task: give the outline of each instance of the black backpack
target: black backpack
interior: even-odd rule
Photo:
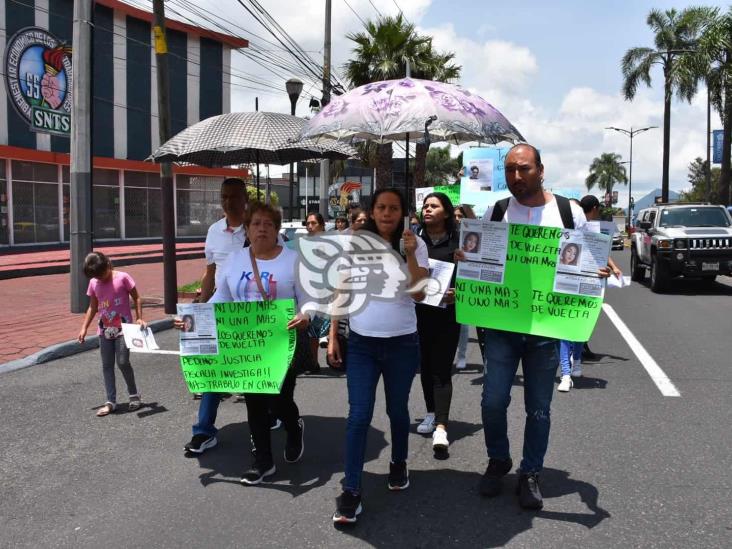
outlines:
[[[557,204],[564,228],[569,229],[574,229],[575,227],[569,199],[558,195],[554,195]],[[494,205],[490,221],[502,221],[508,207],[510,197],[497,201]]]

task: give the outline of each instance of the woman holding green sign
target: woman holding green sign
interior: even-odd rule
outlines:
[[[230,253],[222,267],[221,282],[208,303],[216,303],[294,299],[297,306],[301,301],[295,282],[295,268],[297,253],[280,244],[277,237],[281,224],[281,213],[271,206],[256,202],[249,207],[244,222],[250,245]],[[296,377],[294,370],[290,367],[283,381],[279,394],[245,393],[250,431],[256,449],[254,462],[241,478],[242,484],[255,485],[275,474],[276,470],[272,454],[270,435],[270,408],[282,422],[287,432],[287,439],[284,454],[285,462],[296,463],[302,456],[304,448],[304,424],[293,397]],[[287,329],[306,330],[310,321],[308,314],[298,313],[287,323]],[[184,325],[182,319],[176,319],[175,327],[181,329]]]
[[[408,405],[409,393],[419,362],[419,345],[414,300],[420,301],[425,298],[423,293],[410,294],[402,287],[395,297],[389,301],[369,299],[361,310],[350,316],[350,334],[347,352],[347,381],[349,408],[346,435],[345,475],[343,492],[337,499],[337,508],[332,518],[335,524],[355,523],[361,511],[361,480],[364,463],[368,431],[372,418],[378,380],[383,376],[387,410],[391,427],[391,459],[387,484],[391,491],[403,490],[410,486],[406,462],[410,419]],[[360,232],[372,232],[386,241],[387,250],[374,250],[374,255],[378,253],[403,254],[397,259],[408,272],[412,286],[427,276],[429,266],[427,248],[424,241],[403,225],[407,214],[406,201],[397,189],[380,189],[373,196],[369,219]],[[328,353],[330,362],[337,365],[343,362],[337,337],[329,341]]]

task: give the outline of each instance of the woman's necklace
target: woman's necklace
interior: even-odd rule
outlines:
[[[426,231],[433,245],[437,244],[439,242],[443,239],[444,239],[446,235],[446,231],[441,232],[437,234],[433,234],[428,231]]]

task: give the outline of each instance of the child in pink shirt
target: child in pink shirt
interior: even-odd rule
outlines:
[[[144,329],[146,327],[142,317],[142,307],[141,300],[133,279],[129,274],[113,269],[111,260],[101,252],[92,252],[85,257],[84,272],[90,279],[87,294],[90,298],[90,304],[85,316],[78,338],[79,343],[84,342],[88,329],[98,311],[99,317],[97,332],[99,339],[103,374],[106,392],[106,403],[97,412],[97,416],[102,417],[114,412],[116,408],[116,386],[114,366],[116,362],[125,380],[130,400],[128,409],[133,412],[141,407],[141,397],[137,390],[133,371],[129,358],[129,349],[125,346],[121,323],[132,323],[132,315],[129,299],[133,300],[138,324]]]

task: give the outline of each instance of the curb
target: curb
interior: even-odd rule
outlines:
[[[94,335],[87,338],[83,344],[79,344],[76,340],[69,341],[53,345],[39,351],[31,355],[2,364],[0,364],[0,374],[6,373],[69,356],[97,348],[99,347],[98,335]],[[149,322],[147,326],[154,332],[170,329],[173,325],[172,319],[162,319]]]

